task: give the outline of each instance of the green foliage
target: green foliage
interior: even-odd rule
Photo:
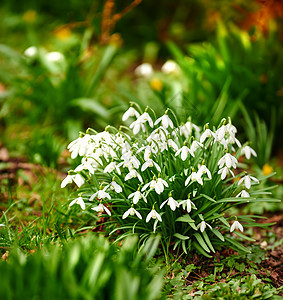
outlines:
[[[148,240],[147,244],[138,252],[137,237],[127,238],[120,249],[101,236],[90,235],[64,245],[61,250],[59,246],[47,247],[28,257],[18,249],[13,250],[10,254],[7,262],[0,262],[0,273],[5,274],[0,283],[0,297],[4,299],[89,299],[129,299],[142,299],[149,300],[158,298],[163,282],[162,273],[157,265],[148,269],[148,264],[155,252],[158,243],[153,239]]]
[[[277,108],[276,115],[277,128],[281,127],[283,114],[282,107],[278,107],[278,103],[282,100],[282,96],[279,95],[279,91],[282,85],[280,75],[283,64],[282,57],[280,54],[280,43],[277,39],[277,35],[276,30],[272,29],[268,37],[264,37],[257,31],[252,34],[241,30],[232,25],[228,26],[219,23],[217,29],[216,40],[212,42],[208,42],[191,44],[186,48],[188,56],[185,58],[183,52],[175,45],[170,42],[169,47],[181,68],[187,81],[187,85],[185,89],[187,98],[190,105],[194,105],[198,109],[199,113],[196,117],[195,121],[201,120],[205,122],[211,121],[215,124],[223,117],[228,115],[235,120],[234,116],[239,116],[239,105],[241,102],[249,112],[256,110],[258,115],[268,123],[270,119],[272,108]],[[186,102],[182,105],[186,108]]]

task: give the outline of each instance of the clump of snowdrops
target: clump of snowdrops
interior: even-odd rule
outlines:
[[[195,250],[207,256],[221,245],[229,246],[238,250],[248,251],[243,245],[235,239],[236,234],[243,239],[253,240],[243,234],[245,227],[257,226],[252,216],[230,216],[225,212],[233,206],[254,201],[269,201],[267,198],[255,198],[261,193],[268,193],[257,189],[259,180],[243,171],[237,170],[239,156],[244,155],[248,159],[257,153],[246,143],[242,145],[236,137],[237,130],[230,120],[223,119],[217,128],[211,128],[208,123],[201,128],[192,123],[189,117],[186,123],[179,123],[173,111],[168,108],[160,118],[155,118],[155,112],[147,107],[143,113],[136,104],[132,103],[129,109],[123,114],[122,121],[132,121],[128,127],[122,125],[119,129],[109,126],[102,133],[89,129],[68,145],[72,158],[82,157],[81,164],[69,173],[62,183],[62,188],[73,181],[79,188],[77,196],[71,201],[69,207],[77,204],[84,210],[92,209],[99,215],[109,216],[109,222],[114,228],[113,232],[119,229],[122,233],[121,238],[129,234],[138,233],[142,241],[154,233],[160,234],[163,248],[166,255],[172,245],[175,251],[180,250],[184,252]]]

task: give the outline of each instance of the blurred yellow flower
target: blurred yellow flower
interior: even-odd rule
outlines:
[[[271,174],[274,170],[269,164],[265,164],[262,168],[263,173],[265,176]]]
[[[154,79],[150,80],[150,85],[152,89],[159,92],[163,89],[163,85],[162,81],[157,78],[152,78]]]
[[[35,21],[37,17],[37,12],[34,10],[27,10],[23,15],[23,20],[27,23],[31,23],[35,22]]]
[[[72,34],[71,30],[67,27],[60,27],[55,30],[54,35],[60,40],[64,40],[70,38],[71,34]]]

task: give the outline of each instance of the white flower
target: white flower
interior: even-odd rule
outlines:
[[[149,222],[151,218],[154,219],[158,219],[161,223],[162,221],[162,219],[159,213],[158,214],[154,208],[153,208],[149,214],[148,214],[146,218],[146,222]]]
[[[225,136],[225,135],[228,131],[226,125],[222,125],[216,132],[215,134],[215,138],[217,141],[221,141]]]
[[[212,178],[211,173],[208,168],[204,165],[201,165],[201,166],[198,171],[197,173],[199,177],[204,174],[208,174],[207,175],[210,180]]]
[[[121,174],[121,172],[119,168],[116,163],[117,162],[112,161],[114,162],[112,162],[105,167],[104,172],[105,173],[110,173],[114,171],[115,169],[120,176]]]
[[[202,134],[200,138],[200,143],[202,143],[208,138],[212,136],[215,138],[215,136],[214,132],[213,132],[209,129],[207,128]]]
[[[256,158],[257,156],[257,155],[255,151],[250,147],[249,146],[245,146],[241,149],[241,153],[242,155],[244,154],[247,159],[250,159],[251,155],[255,156]]]
[[[244,180],[244,184],[247,189],[250,189],[251,185],[251,181],[253,181],[257,183],[259,183],[259,180],[256,178],[252,176],[248,175],[245,176],[238,181],[238,185],[240,185]]]
[[[238,193],[236,197],[242,197],[246,198],[250,197],[249,193],[245,190],[242,190],[239,194]]]
[[[82,197],[81,196],[77,198],[72,201],[69,205],[69,207],[70,207],[75,204],[76,204],[80,205],[83,210],[85,210],[85,204]]]
[[[201,232],[205,232],[204,231],[207,225],[211,230],[212,228],[209,224],[204,221],[203,221],[197,225],[197,229],[200,229]]]
[[[5,226],[4,224],[0,224],[0,227]]]
[[[153,69],[152,65],[148,63],[144,63],[140,65],[135,69],[135,74],[138,76],[144,77],[146,78],[152,76],[154,72]]]
[[[236,229],[240,230],[242,233],[244,231],[243,227],[238,221],[234,221],[234,222],[231,227],[230,230],[230,232],[232,232]]]
[[[194,153],[192,153],[190,149],[185,145],[179,149],[175,154],[175,156],[178,156],[181,152],[181,158],[184,162],[187,158],[189,152],[194,158]]]
[[[160,171],[161,173],[161,169],[158,164],[151,159],[149,157],[148,161],[147,159],[143,165],[142,164],[141,170],[142,172],[146,170],[148,167],[152,167],[155,166],[159,173]]]
[[[24,55],[31,58],[35,58],[38,54],[38,51],[37,47],[33,46],[32,46],[28,48],[24,51]]]
[[[61,188],[63,188],[68,184],[74,182],[75,182],[78,187],[80,187],[84,184],[85,180],[80,174],[75,174],[73,175],[67,175],[65,179],[63,180],[61,184]]]
[[[143,192],[147,187],[150,187],[150,189],[155,189],[155,190],[157,194],[161,194],[164,190],[164,186],[168,187],[168,183],[164,180],[161,178],[156,178],[158,179],[154,179],[148,183],[144,185],[144,187],[142,189]]]
[[[89,201],[93,201],[94,198],[100,199],[109,198],[107,199],[111,200],[111,195],[110,197],[109,193],[105,192],[105,191],[107,187],[105,187],[102,191],[101,189],[99,190],[90,197]]]
[[[151,128],[152,126],[152,129],[154,125],[152,120],[150,116],[147,112],[146,110],[137,120],[138,121],[142,123],[148,122]]]
[[[179,67],[176,63],[176,62],[172,60],[169,60],[165,62],[161,68],[161,71],[166,74],[178,74],[180,72],[180,68]]]
[[[147,200],[143,194],[138,190],[136,192],[132,193],[128,196],[128,199],[133,198],[133,203],[135,204],[139,203],[137,202],[142,198],[147,204]]]
[[[218,171],[218,174],[221,174],[221,179],[224,180],[227,176],[229,173],[229,171],[234,178],[234,173],[227,167],[226,166],[224,167]]]
[[[94,158],[90,157],[83,157],[82,159],[82,163],[78,166],[76,167],[74,171],[77,172],[79,172],[83,170],[88,170],[90,174],[94,174],[95,170],[99,165],[99,164]],[[99,158],[98,160],[102,165],[102,162]]]
[[[173,130],[174,125],[172,121],[166,113],[161,117],[159,118],[155,121],[154,125],[156,125],[161,122],[162,128],[163,126],[166,130],[168,127],[168,126],[172,128]]]
[[[186,187],[188,185],[190,181],[196,181],[201,185],[203,185],[203,181],[201,177],[202,174],[197,173],[194,171],[193,171],[190,176],[186,179],[185,184]]]
[[[71,153],[71,158],[73,159],[77,157],[77,155],[84,156],[86,155],[88,150],[88,146],[91,140],[91,135],[87,134],[82,137],[80,137],[70,143],[67,148]]]
[[[194,140],[191,145],[190,149],[190,153],[192,153],[192,154],[196,151],[198,147],[203,147],[203,144],[200,143]]]
[[[131,169],[127,175],[126,174],[125,181],[126,181],[130,179],[135,178],[137,177],[142,184],[143,180],[141,176],[135,169]]]
[[[172,148],[176,151],[178,151],[178,147],[176,143],[171,139],[168,139],[167,143],[168,141],[168,146]]]
[[[131,117],[135,116],[137,118],[141,115],[134,109],[136,108],[131,107],[123,114],[122,121],[126,121],[129,117]]]
[[[190,213],[193,206],[194,209],[197,209],[194,203],[188,198],[189,199],[184,200],[179,203],[179,205],[182,205],[184,210],[186,208],[187,208],[187,212]]]
[[[237,159],[229,153],[227,153],[219,160],[218,164],[220,169],[221,168],[225,165],[224,164],[229,168],[234,167],[232,168],[236,168],[237,167],[237,163],[238,163]]]
[[[188,138],[192,133],[193,128],[195,130],[198,135],[200,131],[200,128],[194,124],[190,121],[187,121],[185,124],[180,126],[180,134],[185,136],[185,138]]]
[[[141,128],[144,133],[145,131],[145,127],[143,123],[142,124],[141,120],[138,119],[132,123],[129,127],[132,129],[133,129],[133,134],[137,135],[136,134],[140,131]]]
[[[109,209],[101,203],[97,206],[92,208],[91,209],[97,212],[101,212],[105,211],[110,217],[111,215],[111,213]]]
[[[134,216],[136,214],[139,219],[142,219],[142,217],[140,213],[132,207],[130,208],[123,214],[122,219],[124,219],[128,217],[129,215]]]
[[[46,54],[47,61],[48,60],[52,62],[64,62],[65,58],[63,54],[59,52],[55,51],[54,52],[50,52]]]
[[[122,187],[114,181],[113,181],[110,183],[110,187],[112,190],[113,188],[116,193],[121,193],[122,191]]]
[[[171,196],[160,205],[160,210],[167,202],[167,206],[168,204],[173,212],[174,211],[177,210],[175,209],[179,207],[179,203],[174,199]]]

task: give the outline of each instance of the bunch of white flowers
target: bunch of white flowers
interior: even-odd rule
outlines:
[[[210,251],[214,252],[213,240],[219,239],[240,250],[245,249],[242,245],[230,237],[224,238],[222,233],[232,231],[236,229],[243,231],[243,226],[236,220],[231,227],[229,222],[236,218],[226,217],[223,213],[233,205],[241,204],[245,202],[258,201],[247,192],[259,182],[256,178],[246,174],[237,172],[238,159],[240,155],[249,153],[256,155],[254,151],[246,146],[242,147],[236,137],[237,129],[232,125],[231,120],[222,120],[218,128],[209,128],[209,124],[205,125],[203,129],[192,123],[190,117],[185,124],[179,124],[174,114],[170,109],[166,110],[164,115],[156,119],[154,111],[147,107],[143,113],[136,105],[132,104],[122,117],[123,121],[132,120],[129,127],[123,126],[118,130],[109,126],[102,132],[98,133],[91,129],[87,130],[87,134],[82,134],[68,146],[72,158],[82,157],[81,164],[74,170],[69,172],[68,176],[62,181],[62,188],[73,181],[78,187],[84,186],[83,193],[80,188],[79,197],[73,200],[70,205],[78,204],[83,210],[89,207],[100,214],[105,212],[123,228],[128,228],[132,232],[149,234],[153,232],[159,232],[166,243],[175,242],[175,247],[181,246],[184,252],[193,248],[207,256]],[[243,220],[251,225],[254,220],[246,216]],[[238,236],[245,237],[241,232],[235,231]]]

